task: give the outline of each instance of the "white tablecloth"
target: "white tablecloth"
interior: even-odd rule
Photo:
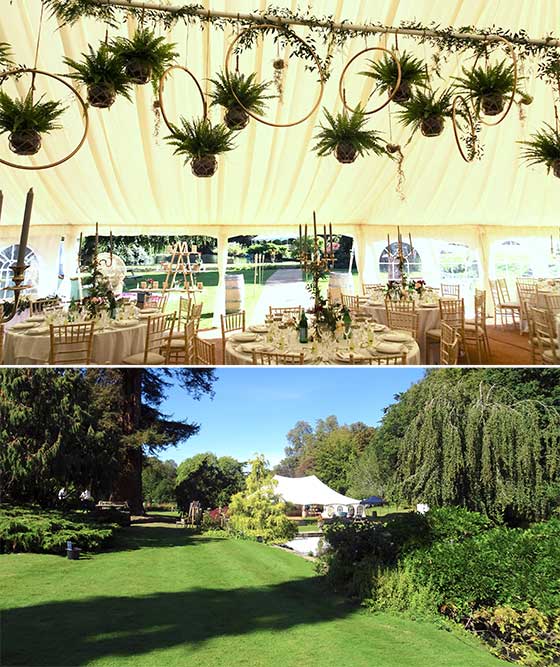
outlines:
[[[121,364],[123,358],[144,351],[147,326],[143,321],[134,326],[126,328],[111,328],[94,332],[91,364]],[[50,347],[50,338],[49,334],[37,336],[28,335],[24,332],[11,330],[7,332],[5,340],[4,359],[4,365],[39,365],[48,363]]]
[[[225,357],[225,365],[248,365],[252,364],[252,354],[239,349],[239,343],[231,339],[226,342]],[[419,345],[415,342],[411,342],[407,347],[407,365],[421,365]],[[341,365],[344,363],[334,356],[326,360],[319,357],[313,357],[303,363],[307,365]],[[312,344],[308,343],[302,345],[298,344],[297,349],[284,350],[285,353],[298,353],[301,351],[310,350]],[[339,348],[344,349],[344,344],[341,344]],[[265,336],[259,336],[264,342]],[[375,352],[372,348],[371,352]],[[356,355],[360,354],[357,351]]]
[[[417,342],[419,343],[421,363],[427,363],[427,359],[425,345],[425,335],[427,330],[432,329],[438,329],[440,326],[440,314],[439,307],[424,307],[420,306],[415,311],[418,315],[418,337]],[[365,305],[363,308],[364,312],[375,321],[382,324],[387,325],[387,318],[385,304],[377,305]]]

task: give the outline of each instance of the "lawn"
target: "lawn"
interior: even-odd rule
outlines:
[[[0,556],[3,584],[1,665],[95,665],[109,667],[134,666],[259,667],[408,667],[482,667],[505,664],[491,656],[474,638],[443,631],[429,622],[417,622],[386,614],[375,615],[359,610],[324,590],[312,563],[283,550],[257,543],[191,535],[171,524],[147,524],[122,530],[115,550],[93,555],[84,560],[70,561],[58,556],[23,554]]]

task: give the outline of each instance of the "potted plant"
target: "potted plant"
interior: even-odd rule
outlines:
[[[446,88],[440,93],[437,91],[418,89],[413,92],[408,102],[403,104],[403,109],[398,112],[400,122],[405,126],[411,126],[414,132],[419,129],[425,137],[434,137],[440,135],[443,131],[446,117],[451,117],[452,113],[452,92],[450,88]]]
[[[210,121],[204,118],[191,121],[181,118],[181,127],[173,126],[172,134],[165,138],[169,144],[175,146],[174,155],[186,155],[185,164],[190,160],[193,174],[199,177],[210,177],[217,171],[217,162],[216,155],[230,151],[234,148],[232,140],[233,132],[223,124],[212,125]]]
[[[525,146],[522,157],[529,165],[542,164],[546,165],[548,173],[552,169],[554,175],[560,179],[560,131],[554,128],[550,125],[546,124],[546,129],[541,129],[535,134],[531,135],[531,140],[518,142]]]
[[[401,70],[401,80],[392,100],[399,104],[403,104],[409,100],[414,86],[426,87],[428,79],[425,63],[404,51],[399,58],[399,62]],[[370,69],[359,74],[372,78],[375,83],[375,91],[380,91],[389,95],[393,92],[399,75],[396,61],[386,53],[382,59],[377,61],[371,60],[367,61]]]
[[[82,54],[83,59],[80,63],[65,56],[64,62],[75,71],[68,75],[73,79],[82,83],[87,87],[87,97],[90,105],[99,108],[109,108],[114,102],[117,95],[121,95],[130,101],[131,83],[124,69],[121,59],[112,52],[106,44],[102,44],[96,52],[89,44],[89,54]]]
[[[228,75],[219,73],[217,79],[211,79],[214,88],[211,92],[212,106],[217,105],[224,107],[226,111],[223,121],[230,130],[241,130],[248,124],[249,120],[248,110],[256,114],[264,113],[267,99],[271,99],[273,96],[265,94],[271,82],[255,83],[256,73],[246,76],[238,72]]]
[[[505,60],[497,64],[486,67],[478,66],[470,70],[462,67],[463,77],[454,77],[456,82],[455,86],[458,92],[465,94],[471,101],[478,115],[482,112],[488,116],[495,116],[501,114],[504,109],[506,96],[514,93],[515,76],[513,63],[508,65]],[[521,102],[526,103],[531,99],[524,93],[520,92]]]
[[[320,157],[333,153],[338,161],[343,164],[348,164],[354,162],[358,154],[362,156],[372,151],[377,155],[385,154],[385,144],[381,139],[379,133],[374,130],[368,130],[364,127],[367,119],[361,110],[357,109],[351,114],[344,112],[334,117],[325,108],[324,112],[329,126],[320,125],[321,129],[316,137],[317,142],[313,148]]]
[[[43,101],[43,96],[34,102],[31,92],[22,99],[13,99],[6,93],[0,90],[0,133],[9,133],[10,150],[19,155],[35,155],[41,147],[41,134],[62,127],[56,122],[65,109],[59,101]]]
[[[165,37],[156,35],[146,27],[136,31],[132,38],[118,37],[113,40],[110,45],[110,51],[122,61],[126,75],[131,83],[143,85],[151,80],[157,83],[165,71],[179,54],[175,50],[176,43],[165,43]]]

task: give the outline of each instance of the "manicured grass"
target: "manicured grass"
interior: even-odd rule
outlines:
[[[69,561],[57,556],[22,554],[0,556],[0,568],[3,580],[1,665],[62,665],[200,667],[330,667],[487,667],[502,665],[473,639],[442,631],[429,622],[417,622],[385,614],[372,615],[325,591],[311,563],[292,554],[266,545],[216,537],[194,536],[170,524],[150,524],[124,529],[118,539],[120,550],[93,555],[85,560]]]
[[[302,533],[303,532],[316,532],[320,530],[316,519],[312,518],[308,518],[304,519],[297,519],[298,532]]]

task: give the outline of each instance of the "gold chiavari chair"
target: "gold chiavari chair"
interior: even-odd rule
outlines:
[[[363,296],[369,297],[374,296],[381,290],[383,289],[383,285],[379,284],[368,284],[362,283],[362,288]]]
[[[156,308],[159,313],[164,313],[168,302],[169,294],[165,293],[161,295],[153,294],[149,295],[144,302],[143,308]]]
[[[460,299],[460,284],[440,284],[441,296],[444,297],[451,297],[456,299]]]
[[[45,309],[52,308],[60,304],[60,299],[57,297],[53,297],[51,298],[42,298],[34,301],[30,301],[30,314],[31,316],[39,314],[42,314]]]
[[[547,293],[543,294],[545,306],[545,309],[555,316],[560,314],[560,293]]]
[[[215,351],[215,347],[212,342],[196,337],[195,340],[195,348],[196,362],[198,365],[209,366],[216,366]]]
[[[183,339],[184,325],[190,321],[194,321],[194,331],[196,336],[198,333],[203,306],[202,302],[197,304],[191,301],[190,305],[183,304],[183,309],[181,313],[181,301],[179,305],[180,309],[178,319],[177,331],[173,333],[172,338],[177,339]],[[189,301],[187,298],[181,297],[182,301]]]
[[[555,329],[553,316],[546,310],[539,308],[531,308],[533,326],[541,359],[544,364],[549,364],[556,365],[560,364],[560,351],[558,347],[559,343]]]
[[[535,330],[533,309],[537,307],[535,303],[528,305],[527,314],[528,336],[529,346],[531,354],[531,363],[534,364],[542,363],[541,355],[537,337]]]
[[[528,307],[537,307],[537,301],[538,281],[535,279],[518,279],[516,281],[516,287],[519,299],[520,313],[520,317],[522,321],[528,321]],[[520,333],[523,334],[523,327],[520,325]]]
[[[442,299],[439,300],[440,322],[445,322],[455,329],[459,339],[459,350],[463,349],[467,362],[469,360],[467,351],[464,347],[465,320],[464,313],[464,299]],[[427,356],[429,356],[430,345],[439,344],[441,339],[441,328],[436,329],[430,329],[426,331],[425,338],[425,345]]]
[[[3,363],[3,359],[4,339],[4,325],[0,323],[0,365],[4,364]],[[0,315],[2,314],[2,310],[0,307]]]
[[[241,332],[245,331],[246,323],[246,314],[244,310],[239,312],[226,314],[220,316],[221,322],[223,364],[225,361],[225,351],[227,336],[227,334],[235,332]]]
[[[511,300],[506,279],[498,279],[496,280],[489,280],[494,307],[494,322],[497,326],[497,316],[500,315],[500,321],[502,325],[508,324],[508,317],[512,318],[513,324],[516,324],[516,316],[520,315],[520,305]]]
[[[293,307],[275,307],[269,306],[269,318],[273,321],[280,321],[291,318],[298,322],[301,317],[301,313],[302,309],[301,306]]]
[[[389,319],[389,312],[410,312],[414,313],[416,310],[416,303],[413,299],[409,299],[395,300],[389,298],[385,298],[385,305],[387,320]]]
[[[455,329],[445,322],[441,322],[440,355],[440,364],[445,365],[457,365],[459,352],[459,338]]]
[[[388,327],[393,330],[403,331],[409,333],[416,341],[418,337],[418,315],[416,312],[408,311],[409,312],[388,310],[387,313],[387,319]]]
[[[196,358],[195,346],[196,334],[196,322],[192,319],[184,323],[180,331],[181,336],[177,338],[177,332],[173,333],[169,343],[165,343],[164,347],[160,350],[160,354],[165,357],[167,353],[167,362],[176,365],[187,365],[195,362]]]
[[[91,357],[93,344],[94,321],[81,323],[60,325],[50,325],[50,343],[49,364],[54,365],[89,365],[91,361]]]
[[[365,297],[358,296],[345,294],[341,294],[342,303],[343,307],[347,308],[353,318],[358,320],[363,319],[367,316],[363,310],[364,302],[366,301]]]
[[[300,352],[299,354],[259,352],[253,350],[252,357],[252,365],[303,365],[304,361],[304,352]]]
[[[375,365],[379,366],[402,365],[406,365],[407,355],[406,351],[402,353],[394,355],[376,355],[369,358],[355,358],[350,354],[349,363],[353,365]]]
[[[144,351],[124,358],[122,362],[128,365],[161,365],[167,362],[169,355],[169,347],[176,317],[175,312],[168,314],[159,314],[151,316],[147,318],[147,327]]]
[[[477,357],[477,361],[480,365],[484,361],[488,362],[490,358],[490,347],[486,324],[486,291],[476,289],[474,300],[475,316],[474,320],[465,322],[464,328],[463,341],[465,345],[473,345],[476,349]]]

